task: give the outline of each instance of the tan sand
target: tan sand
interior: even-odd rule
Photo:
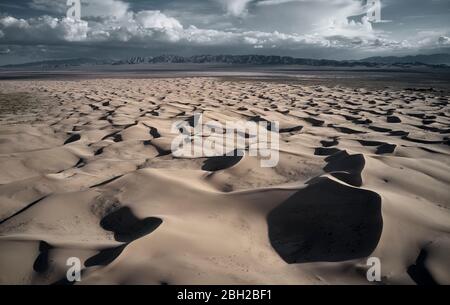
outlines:
[[[0,267],[0,284],[39,284],[64,283],[68,257],[79,257],[83,263],[82,284],[369,284],[366,277],[368,257],[377,257],[381,260],[382,283],[389,284],[450,283],[450,160],[449,135],[450,117],[449,98],[436,96],[431,92],[355,89],[257,81],[227,81],[211,78],[173,78],[144,80],[16,81],[0,83]],[[224,122],[228,120],[256,120],[279,121],[281,125],[280,161],[275,168],[262,168],[258,158],[247,155],[241,158],[174,158],[170,151],[172,123],[177,120],[189,120],[195,112],[202,112],[206,118]]]

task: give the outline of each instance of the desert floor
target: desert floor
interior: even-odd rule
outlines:
[[[300,85],[293,82],[240,81],[213,78],[116,79],[21,81],[0,81],[0,284],[42,284],[65,283],[67,258],[78,257],[83,263],[82,284],[368,284],[366,276],[368,257],[378,257],[381,263],[382,284],[450,284],[450,118],[449,97],[435,91],[388,89],[357,89],[339,86]],[[175,158],[171,153],[172,123],[178,120],[190,120],[195,112],[201,112],[207,119],[221,122],[241,120],[281,122],[280,161],[275,168],[262,168],[258,157]]]

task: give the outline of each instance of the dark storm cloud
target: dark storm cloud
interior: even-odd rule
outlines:
[[[408,54],[436,52],[448,52],[450,44],[450,0],[382,0],[382,22],[372,23],[364,19],[359,22],[348,21],[347,17],[360,11],[364,1],[352,0],[82,0],[82,21],[75,21],[65,17],[66,0],[35,0],[21,1],[3,0],[0,4],[0,64],[39,58],[62,58],[83,56],[98,57],[124,57],[138,55],[154,55],[164,53],[173,53],[184,55],[203,53],[223,53],[246,54],[250,53],[291,55],[299,57],[346,58],[358,58],[375,55]]]

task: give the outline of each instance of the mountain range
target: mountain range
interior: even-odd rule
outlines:
[[[450,54],[435,54],[431,55],[424,55],[408,56],[398,57],[394,56],[382,57],[371,57],[360,60],[364,62],[383,64],[390,64],[407,63],[411,64],[412,63],[422,63],[430,65],[439,65],[444,64],[450,66]]]
[[[53,69],[83,66],[106,65],[158,64],[162,64],[166,63],[175,64],[212,64],[257,65],[290,65],[313,66],[348,67],[372,67],[395,66],[399,67],[412,66],[424,66],[439,67],[443,68],[450,67],[450,54],[434,54],[432,55],[424,55],[397,57],[371,57],[359,60],[347,60],[343,61],[333,60],[317,59],[297,58],[285,56],[243,55],[197,55],[188,57],[173,55],[164,55],[153,57],[144,57],[138,56],[120,60],[83,58],[41,61],[21,64],[1,66],[3,68],[32,68]]]

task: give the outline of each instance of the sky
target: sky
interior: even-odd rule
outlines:
[[[185,55],[216,54],[248,54],[281,55],[306,58],[343,59],[359,59],[372,56],[408,55],[440,53],[450,53],[450,0],[381,0],[381,17],[374,20],[363,15],[367,12],[367,0],[81,0],[81,19],[67,15],[67,0],[0,0],[0,65],[43,60],[85,57],[103,59],[121,59],[136,56],[155,56],[165,54]]]

